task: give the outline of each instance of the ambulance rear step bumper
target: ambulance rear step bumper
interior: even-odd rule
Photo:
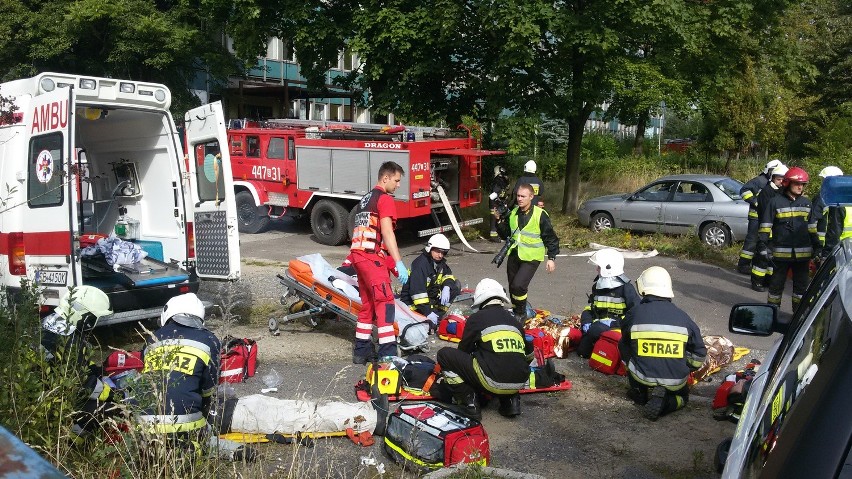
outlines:
[[[150,308],[140,309],[128,311],[118,312],[108,316],[101,317],[98,321],[97,326],[99,327],[128,322],[132,322],[158,318],[163,311],[163,307],[154,307]],[[213,306],[213,303],[208,301],[202,301],[207,311]]]

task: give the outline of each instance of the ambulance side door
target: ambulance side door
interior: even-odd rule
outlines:
[[[57,300],[67,286],[81,284],[81,271],[72,254],[77,212],[75,178],[73,174],[74,160],[69,153],[73,150],[73,91],[67,87],[58,89],[34,97],[29,110],[24,112],[27,138],[25,161],[17,175],[24,200],[15,207],[23,209],[22,230],[27,276],[46,288],[44,297],[49,300]]]
[[[234,280],[240,278],[240,259],[239,240],[233,182],[224,115],[220,101],[189,110],[185,116],[187,151],[189,156],[188,171],[191,196],[191,203],[186,206],[193,219],[196,259],[196,272],[200,278]]]

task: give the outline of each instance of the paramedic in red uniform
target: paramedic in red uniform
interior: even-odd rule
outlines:
[[[687,314],[672,303],[673,293],[670,275],[663,267],[654,266],[645,270],[636,281],[639,294],[643,297],[641,302],[628,310],[622,323],[622,336],[619,346],[621,358],[627,365],[629,385],[628,398],[638,405],[644,406],[644,416],[651,421],[682,408],[687,404],[689,395],[688,375],[703,365],[707,351],[699,328]],[[653,389],[653,395],[648,394]]]
[[[371,338],[373,324],[378,329],[378,357],[397,356],[395,329],[395,302],[389,272],[395,268],[401,284],[405,284],[408,279],[408,271],[401,259],[394,232],[396,211],[392,194],[399,186],[404,170],[396,162],[384,162],[378,171],[378,182],[372,191],[366,194],[357,206],[355,224],[350,254],[352,265],[356,271],[362,307],[357,319],[353,352],[353,364],[364,364],[373,359],[374,353]]]

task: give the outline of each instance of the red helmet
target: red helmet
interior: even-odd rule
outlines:
[[[809,175],[804,169],[797,167],[791,167],[785,175],[783,180],[782,185],[786,187],[792,182],[803,183],[808,183],[809,179]]]

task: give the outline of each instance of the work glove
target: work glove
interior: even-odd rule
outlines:
[[[398,278],[401,285],[407,283],[409,277],[409,273],[402,260],[398,260],[395,267],[398,273]]]
[[[435,325],[437,325],[438,324],[439,316],[436,312],[431,312],[427,317],[427,319]]]
[[[445,285],[442,289],[440,296],[440,304],[445,306],[450,304],[451,294],[450,287]]]

